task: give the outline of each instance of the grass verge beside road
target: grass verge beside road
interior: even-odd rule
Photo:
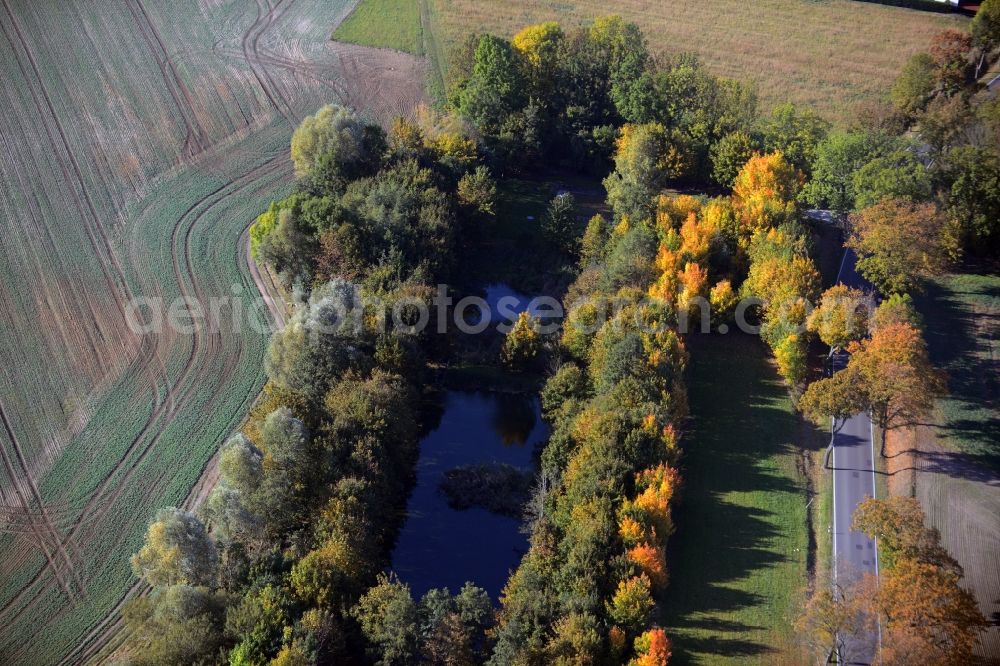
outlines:
[[[674,663],[795,663],[798,654],[791,629],[807,585],[808,536],[806,486],[796,439],[802,437],[801,423],[760,339],[739,335],[691,336],[690,393],[692,428],[684,443],[683,476],[685,480],[682,500],[676,510],[677,533],[671,541],[670,570],[672,577],[663,618],[674,645]]]
[[[997,348],[997,338],[1000,333],[1000,276],[983,274],[952,274],[933,281],[924,294],[916,302],[922,316],[932,362],[947,372],[949,396],[939,403],[941,419],[937,433],[939,441],[1000,472],[1000,352]]]

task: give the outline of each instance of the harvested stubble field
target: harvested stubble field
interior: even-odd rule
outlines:
[[[127,557],[139,546],[146,523],[158,507],[184,502],[223,438],[234,428],[261,385],[265,314],[248,313],[239,332],[229,323],[192,333],[132,333],[126,323],[128,303],[139,296],[207,301],[214,297],[257,293],[244,258],[244,230],[270,199],[289,191],[292,176],[286,148],[293,128],[302,117],[330,100],[349,104],[380,120],[409,111],[421,98],[424,62],[408,56],[331,43],[328,36],[353,3],[320,1],[144,3],[140,1],[35,3],[0,0],[0,209],[7,224],[0,252],[0,620],[0,662],[24,664],[82,661],[99,650],[108,636],[102,621],[133,585]]]
[[[583,0],[571,3],[560,0],[421,0],[428,8],[436,47],[428,48],[440,68],[446,65],[436,53],[446,54],[468,34],[488,30],[509,36],[525,25],[553,19],[568,27],[585,24],[600,16],[616,12],[641,27],[654,54],[696,52],[714,73],[745,81],[755,81],[764,108],[789,101],[810,106],[833,121],[846,122],[857,104],[885,95],[897,73],[912,53],[927,49],[932,35],[945,28],[962,25],[968,19],[946,14],[932,13],[851,0],[649,0]]]

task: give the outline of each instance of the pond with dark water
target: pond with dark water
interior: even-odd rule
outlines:
[[[493,513],[478,507],[458,510],[451,508],[440,486],[446,472],[458,466],[488,464],[505,464],[528,471],[534,469],[534,451],[548,436],[547,426],[541,419],[537,397],[531,395],[490,392],[449,391],[445,393],[440,424],[421,441],[414,488],[408,504],[408,514],[393,555],[392,568],[402,581],[409,584],[416,598],[430,589],[445,587],[455,594],[467,580],[481,587],[496,601],[512,569],[516,568],[528,546],[527,536],[521,532],[522,519]]]

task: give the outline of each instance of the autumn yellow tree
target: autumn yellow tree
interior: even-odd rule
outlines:
[[[948,253],[943,234],[943,221],[934,203],[917,204],[903,198],[887,198],[850,217],[850,231],[846,245],[856,251],[858,256],[857,269],[884,294],[912,292],[921,288],[923,280],[941,273],[946,264]]]
[[[794,218],[797,211],[796,198],[804,183],[804,176],[788,162],[779,151],[764,155],[756,154],[745,164],[736,177],[733,190],[733,205],[742,226],[744,239],[749,239],[755,232],[767,229]]]
[[[806,378],[808,337],[804,328],[810,305],[819,292],[820,278],[818,270],[806,253],[802,240],[783,228],[756,232],[749,248],[751,264],[748,276],[742,287],[745,295],[755,297],[762,301],[763,316],[762,337],[772,348],[782,376],[797,391]]]
[[[557,22],[547,22],[539,24],[527,26],[514,35],[511,41],[513,48],[523,57],[528,69],[528,76],[534,92],[544,98],[551,95],[557,72],[559,50],[565,35]]]
[[[919,561],[962,574],[961,567],[941,544],[939,530],[925,526],[925,516],[916,497],[898,496],[881,499],[869,498],[858,505],[852,518],[852,528],[878,540],[885,568],[892,568],[896,561],[907,559]]]
[[[926,526],[924,513],[915,497],[893,497],[885,499],[869,499],[859,505],[853,517],[852,528],[878,539],[883,556],[882,574],[877,590],[866,590],[862,596],[871,600],[872,608],[882,620],[883,662],[887,664],[968,664],[979,633],[988,625],[971,593],[960,586],[963,570],[941,544],[938,530]]]
[[[634,508],[642,522],[653,528],[656,537],[664,539],[673,532],[673,524],[671,510],[671,503],[681,478],[677,470],[666,464],[662,464],[637,474],[636,484],[640,490],[634,501],[625,503],[625,509]]]
[[[845,348],[850,342],[859,341],[868,333],[869,311],[872,307],[871,300],[861,291],[839,284],[825,291],[821,297],[819,307],[810,314],[808,321],[809,330],[815,332],[823,342],[833,348]]]
[[[536,368],[541,359],[542,347],[542,339],[536,328],[536,321],[528,312],[521,312],[505,339],[501,354],[503,363],[509,368],[516,371],[527,371]]]
[[[706,260],[717,234],[717,229],[713,228],[710,219],[699,219],[695,213],[690,213],[680,229],[681,246],[680,251],[685,261],[702,262]]]
[[[878,610],[884,619],[883,641],[889,658],[888,663],[960,666],[971,662],[973,650],[979,635],[989,624],[980,611],[973,594],[959,586],[960,574],[934,565],[904,557],[884,574],[875,598]]]
[[[945,393],[946,385],[944,375],[930,364],[925,344],[918,329],[908,323],[892,323],[875,329],[870,339],[852,343],[848,348],[851,353],[847,368],[832,377],[813,382],[807,389],[802,399],[802,410],[815,421],[822,422],[825,417],[846,415],[860,411],[859,406],[870,410],[873,419],[882,430],[882,454],[885,446],[885,430],[915,423],[933,410],[935,400]]]
[[[676,229],[689,218],[692,213],[698,215],[702,207],[701,201],[696,197],[689,195],[683,195],[671,196],[665,194],[658,196],[656,210],[656,227],[662,234],[672,229]]]
[[[932,366],[927,355],[926,345],[919,330],[908,324],[892,324],[877,329],[869,340],[852,344],[849,366],[856,370],[861,380],[874,419],[881,428],[886,429],[914,423],[929,414],[934,405],[934,401],[945,393],[946,386],[944,375]]]
[[[654,604],[651,594],[651,581],[644,573],[619,582],[618,586],[607,606],[608,614],[617,625],[634,635],[645,625],[653,608]]]

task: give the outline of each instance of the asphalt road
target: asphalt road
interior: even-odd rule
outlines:
[[[833,424],[832,446],[833,490],[833,544],[835,585],[846,588],[866,573],[877,575],[878,567],[876,543],[865,535],[850,528],[854,510],[860,502],[875,495],[874,449],[872,424],[868,413],[861,413]],[[870,664],[875,662],[878,638],[875,634],[853,637],[846,641],[845,664]],[[851,287],[868,291],[874,289],[855,270],[856,258],[852,250],[847,250],[840,270],[839,281]],[[847,362],[847,354],[834,356],[833,371],[839,371]]]

